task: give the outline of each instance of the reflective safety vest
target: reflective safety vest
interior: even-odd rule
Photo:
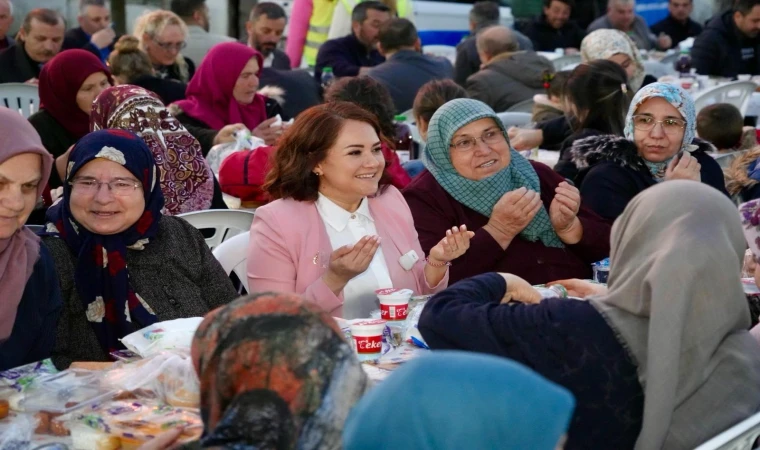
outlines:
[[[413,9],[411,4],[411,0],[396,0],[396,11],[399,18],[407,18],[413,13]],[[360,2],[356,0],[341,0],[343,4],[346,8],[350,15],[353,10],[353,8]]]
[[[306,42],[303,53],[305,59],[309,67],[315,67],[316,61],[319,48],[327,39],[335,7],[337,4],[337,0],[313,0],[313,4],[312,13],[306,38]]]

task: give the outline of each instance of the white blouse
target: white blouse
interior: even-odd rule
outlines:
[[[393,287],[388,268],[381,246],[379,247],[366,271],[350,280],[343,290],[344,303],[343,308],[343,319],[368,318],[371,311],[379,308],[375,290]],[[357,211],[353,213],[347,211],[320,193],[316,205],[317,209],[324,223],[333,250],[343,246],[357,243],[363,237],[369,235],[377,235],[377,231],[370,213],[367,200],[363,199]]]

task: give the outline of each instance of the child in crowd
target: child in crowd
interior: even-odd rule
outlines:
[[[719,103],[702,108],[699,112],[697,118],[697,133],[700,138],[711,143],[721,152],[729,152],[739,150],[747,150],[757,145],[756,133],[753,127],[744,127],[744,119],[739,109],[728,103]]]
[[[546,90],[546,94],[536,94],[534,97],[534,103],[531,120],[534,122],[540,122],[560,117],[564,115],[563,100],[563,90],[570,71],[562,71],[555,73],[546,73],[544,76],[544,87]]]

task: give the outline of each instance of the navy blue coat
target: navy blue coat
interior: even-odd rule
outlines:
[[[53,260],[47,247],[41,242],[40,247],[40,256],[34,267],[33,273],[27,283],[21,300],[19,304],[12,332],[9,338],[0,345],[0,371],[9,369],[45,359],[50,357],[54,346],[58,320],[63,306],[61,294]]]
[[[318,52],[314,74],[317,81],[321,81],[321,75],[323,67],[331,67],[335,77],[350,77],[359,75],[359,72],[362,67],[373,67],[378,65],[386,60],[376,49],[369,50],[352,34],[349,35],[341,38],[329,40],[321,45]]]
[[[647,188],[657,183],[639,155],[635,143],[622,137],[609,135],[605,135],[586,139],[575,143],[570,151],[573,163],[580,169],[574,180],[579,190],[584,203],[596,213],[611,222],[617,218],[633,198]],[[714,187],[729,197],[725,184],[723,172],[719,164],[706,152],[714,149],[713,145],[695,138],[694,143],[700,147],[691,154],[701,166],[701,182]]]
[[[547,299],[536,305],[518,304],[499,304],[506,292],[506,281],[497,273],[487,273],[460,281],[429,300],[421,315],[418,327],[427,343],[433,349],[455,349],[487,353],[510,358],[527,366],[548,379],[565,387],[573,393],[577,404],[568,432],[565,450],[584,449],[632,449],[640,432],[643,413],[643,391],[639,382],[635,364],[603,317],[589,302],[565,299]]]
[[[413,50],[401,50],[391,56],[383,63],[370,70],[368,75],[383,84],[389,91],[393,100],[397,113],[402,113],[412,108],[414,99],[419,89],[429,81],[440,79],[451,79],[453,75],[453,66],[449,60],[445,58],[426,55]]]

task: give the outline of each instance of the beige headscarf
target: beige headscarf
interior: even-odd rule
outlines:
[[[749,335],[750,315],[739,276],[745,245],[740,221],[733,203],[713,187],[691,181],[671,181],[650,187],[632,200],[612,228],[609,291],[605,296],[589,299],[623,341],[636,363],[645,398],[642,429],[636,444],[636,450],[665,449],[671,450],[690,449],[760,410],[760,345]]]
[[[603,59],[605,60],[617,54],[623,54],[628,55],[636,66],[636,70],[629,80],[629,85],[634,92],[638,91],[642,84],[645,76],[645,69],[638,49],[633,41],[624,32],[614,29],[600,29],[588,34],[582,41],[580,50],[582,62],[589,62],[594,60]]]

